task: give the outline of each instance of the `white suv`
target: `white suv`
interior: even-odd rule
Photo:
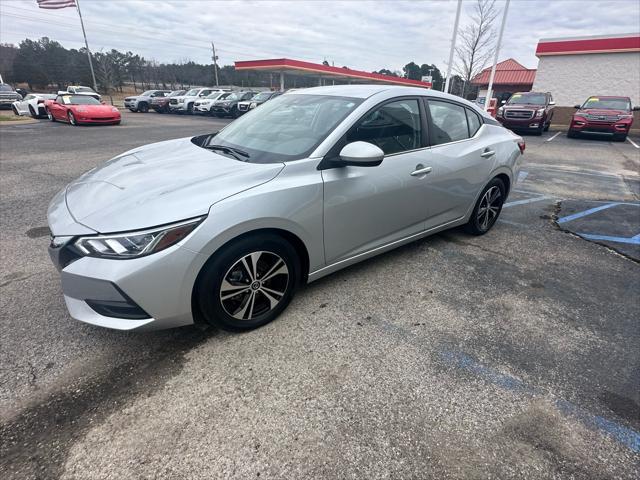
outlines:
[[[223,92],[215,91],[203,99],[196,100],[194,104],[194,112],[203,113],[213,114],[211,110],[213,103],[219,100],[223,100],[233,92],[229,91],[225,91]]]
[[[223,89],[215,88],[194,88],[189,90],[186,94],[182,96],[172,97],[169,102],[169,109],[171,113],[186,112],[184,113],[193,114],[194,105],[196,100],[206,97],[212,93],[217,92],[223,92]]]

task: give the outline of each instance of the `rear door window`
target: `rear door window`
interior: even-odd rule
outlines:
[[[466,112],[470,137],[473,137],[481,127],[482,123],[478,114],[469,109],[466,109]]]

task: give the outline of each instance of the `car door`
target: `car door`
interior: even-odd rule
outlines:
[[[322,174],[324,185],[324,237],[326,263],[331,264],[422,232],[426,215],[425,181],[427,176],[426,172],[420,172],[428,156],[424,105],[418,98],[408,97],[384,102],[365,114],[336,145],[328,154],[336,156],[344,145],[357,141],[364,141],[375,144],[383,150],[385,157],[380,165],[373,167],[351,166],[323,169]]]
[[[17,109],[20,114],[28,114],[29,112],[28,105],[28,101],[35,97],[31,94],[27,94],[23,99],[16,102]]]
[[[57,96],[55,100],[49,105],[49,109],[53,117],[58,120],[67,120],[66,116],[66,112],[65,108],[61,105],[62,100],[61,96]]]
[[[432,170],[426,182],[427,192],[428,217],[425,226],[427,230],[458,220],[463,217],[475,201],[477,195],[486,183],[495,163],[495,149],[490,135],[485,135],[480,116],[470,108],[452,101],[430,98],[426,103],[429,126],[430,154],[428,165]]]

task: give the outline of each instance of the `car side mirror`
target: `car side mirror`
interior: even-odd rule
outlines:
[[[339,153],[340,163],[346,166],[355,166],[370,167],[380,165],[384,158],[384,152],[377,146],[367,142],[357,141],[345,145]]]
[[[640,106],[634,106],[632,109],[632,111],[640,111]]]
[[[106,101],[102,100],[99,102],[103,105],[106,105]]]
[[[579,109],[582,107],[579,105],[574,105],[574,108]]]
[[[549,104],[550,106],[554,106],[556,103],[555,101],[550,101]]]

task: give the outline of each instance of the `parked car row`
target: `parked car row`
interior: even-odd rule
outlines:
[[[582,133],[609,135],[616,141],[625,141],[633,122],[633,111],[640,110],[640,107],[632,107],[630,97],[606,96],[591,96],[581,105],[575,105],[576,111],[572,117],[567,136],[573,139]],[[550,92],[523,92],[514,94],[507,100],[502,102],[502,106],[498,108],[496,118],[503,126],[515,131],[528,131],[538,135],[548,130],[553,118],[555,102]]]

